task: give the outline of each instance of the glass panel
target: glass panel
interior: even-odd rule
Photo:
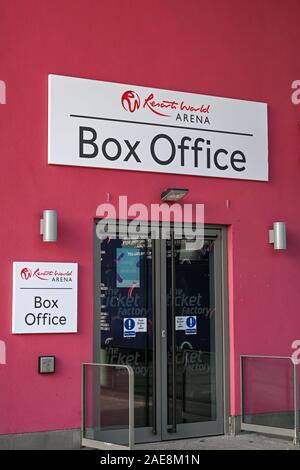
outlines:
[[[135,427],[145,427],[152,426],[152,371],[153,349],[152,300],[152,251],[151,240],[135,240],[123,238],[112,239],[108,237],[101,242],[101,343],[100,362],[110,364],[128,364],[134,369],[135,397]]]
[[[292,361],[288,358],[266,358],[246,357],[242,359],[243,361],[243,379],[244,401],[244,422],[248,424],[255,424],[275,427],[292,429],[294,426],[294,374]]]
[[[129,445],[129,373],[127,367],[121,367],[117,368],[113,367],[94,364],[88,364],[84,366],[84,391],[85,395],[84,408],[83,438],[116,444]],[[116,434],[116,430],[121,431]]]
[[[216,384],[215,361],[215,305],[214,282],[214,241],[206,239],[203,244],[199,241],[198,245],[185,240],[174,240],[175,246],[175,271],[176,293],[175,299],[176,321],[176,343],[175,347],[176,363],[176,424],[216,421]],[[172,380],[172,306],[171,283],[172,279],[171,266],[171,241],[167,241],[167,299],[168,349],[168,425],[172,425],[172,399],[174,390]]]

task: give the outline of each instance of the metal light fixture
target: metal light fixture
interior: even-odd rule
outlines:
[[[285,250],[286,248],[286,223],[284,222],[274,222],[273,225],[273,229],[269,229],[269,243],[274,245],[274,249],[277,250]]]
[[[43,219],[40,220],[40,233],[43,237],[43,241],[46,242],[53,242],[57,241],[57,211],[55,210],[44,210],[43,213]]]
[[[161,199],[164,201],[178,201],[180,200],[187,195],[189,191],[188,189],[178,188],[169,188],[167,189],[161,193]]]

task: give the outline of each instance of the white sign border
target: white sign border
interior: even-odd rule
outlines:
[[[78,333],[78,266],[79,268],[78,262],[54,261],[12,261],[12,276],[13,280],[12,285],[12,334],[16,335],[47,334],[71,334]],[[74,297],[75,303],[75,319],[74,328],[69,331],[24,331],[26,332],[16,331],[16,324],[16,279],[15,277],[16,273],[16,269],[18,264],[22,264],[26,266],[34,264],[35,265],[73,265],[76,273],[76,283],[74,287],[75,291]]]

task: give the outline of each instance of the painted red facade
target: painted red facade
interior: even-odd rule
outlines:
[[[133,0],[116,0],[109,2],[94,0],[25,0],[0,0],[0,77],[7,85],[6,105],[0,105],[0,144],[1,154],[0,189],[1,211],[0,238],[0,340],[5,341],[7,349],[7,365],[0,365],[0,434],[74,428],[80,427],[81,362],[92,360],[93,336],[93,220],[98,205],[106,200],[108,191],[115,202],[119,195],[128,194],[128,204],[158,202],[161,191],[167,187],[188,187],[190,191],[185,202],[205,204],[205,222],[229,225],[229,291],[231,415],[240,415],[239,370],[239,354],[291,355],[291,342],[300,337],[300,291],[298,283],[300,269],[299,216],[298,202],[300,197],[299,135],[300,107],[291,102],[291,83],[300,77],[299,48],[300,32],[299,27],[300,5],[298,0],[277,1],[201,0],[153,0],[149,2]],[[269,123],[269,182],[261,182],[123,171],[47,165],[47,82],[49,73],[71,76],[264,102],[268,103]],[[79,330],[77,334],[11,335],[12,302],[12,261],[35,261],[79,262]],[[43,209],[57,209],[59,216],[59,239],[57,243],[43,243],[39,234],[39,222]],[[276,219],[287,223],[287,250],[275,252],[268,242],[268,230]],[[42,354],[54,354],[57,358],[57,372],[53,375],[45,376],[37,374],[37,357]]]

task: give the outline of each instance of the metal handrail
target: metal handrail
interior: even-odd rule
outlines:
[[[280,356],[258,355],[240,355],[240,377],[241,399],[241,430],[246,430],[260,432],[264,432],[270,434],[290,436],[293,437],[293,442],[295,445],[299,444],[299,386],[298,382],[299,378],[298,369],[299,364],[296,364],[290,356]],[[259,424],[249,424],[244,422],[245,411],[244,392],[244,379],[243,360],[248,358],[269,359],[287,359],[291,361],[293,365],[293,385],[294,383],[293,392],[294,416],[294,428],[292,429],[280,428],[271,426],[267,426]]]
[[[82,409],[81,432],[81,438],[82,446],[95,448],[103,450],[109,449],[112,450],[130,450],[134,448],[134,372],[132,367],[128,365],[118,364],[90,363],[83,362],[82,365]],[[106,442],[98,440],[90,439],[85,438],[86,408],[85,410],[86,394],[86,368],[90,366],[93,367],[110,367],[120,369],[126,369],[128,373],[129,384],[128,395],[129,423],[128,428],[129,432],[128,441],[128,446],[116,444],[110,442]]]
[[[291,357],[289,356],[280,356],[262,355],[240,355],[241,358],[263,358],[280,359],[288,359],[292,361],[293,362]]]

